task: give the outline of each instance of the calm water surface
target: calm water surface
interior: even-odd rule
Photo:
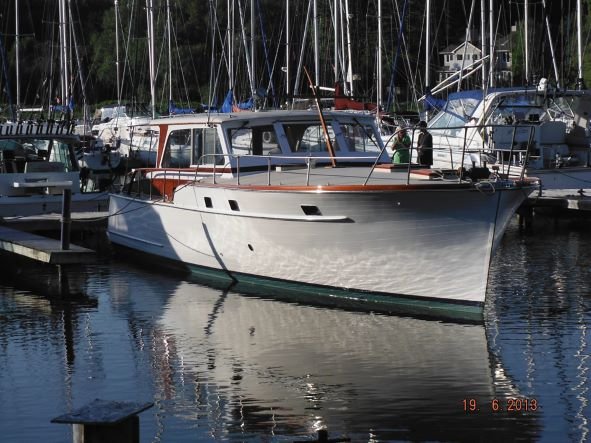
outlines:
[[[417,441],[589,441],[590,414],[589,331],[591,303],[591,233],[586,222],[538,220],[531,232],[521,232],[515,222],[510,228],[494,261],[484,325],[470,325],[320,308],[211,288],[163,271],[159,272],[115,256],[93,266],[80,266],[65,270],[60,281],[70,289],[70,297],[59,297],[60,282],[56,270],[3,258],[0,288],[0,434],[5,442],[71,442],[71,425],[50,423],[51,419],[81,407],[95,399],[154,403],[154,407],[140,414],[141,442],[250,441],[257,442],[310,441],[322,427],[328,429],[331,437],[347,437],[356,442]]]

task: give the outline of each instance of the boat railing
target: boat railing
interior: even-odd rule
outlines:
[[[526,123],[519,122],[518,124],[469,124],[462,126],[428,127],[430,134],[437,134],[440,137],[445,137],[462,140],[455,146],[449,145],[448,149],[452,170],[454,166],[454,149],[461,150],[460,168],[465,164],[466,154],[474,153],[495,155],[496,164],[502,168],[500,173],[510,175],[512,167],[520,166],[519,171],[521,181],[525,173],[525,167],[529,162],[531,155],[534,150],[536,130],[541,124],[536,122]],[[501,129],[511,129],[506,132],[509,136],[502,140],[498,134],[495,141],[495,132]],[[475,148],[473,142],[473,136],[474,130],[480,134],[480,146]],[[456,135],[444,134],[449,131],[463,131],[462,137]],[[434,146],[434,150],[439,149]],[[436,133],[443,132],[443,134]]]
[[[20,121],[16,123],[10,123],[0,124],[0,136],[25,135],[70,135],[74,134],[75,125],[75,121],[65,120],[58,121],[56,120],[50,120],[41,122],[33,121]]]

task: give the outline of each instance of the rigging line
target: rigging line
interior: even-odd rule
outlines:
[[[181,56],[176,31],[176,27],[172,27],[172,33],[175,45],[176,59],[178,66],[178,71],[180,72],[180,76],[182,81],[183,88],[185,93],[186,106],[190,107],[191,102],[190,98],[189,89],[187,81],[182,64]],[[192,51],[190,50],[188,51],[191,56],[192,61]],[[182,13],[181,16],[182,19]]]
[[[260,1],[256,0],[257,7],[259,19],[259,23],[261,34],[261,40],[262,40],[265,57],[265,65],[267,69],[269,77],[269,82],[268,84],[271,88],[271,93],[274,98],[275,95],[274,83],[271,81],[272,77],[273,70],[269,64],[269,59],[268,61],[269,53],[268,48],[266,42],[266,34],[263,19],[263,13],[260,7]],[[276,53],[273,65],[274,66],[277,59],[278,51]],[[283,33],[283,27],[281,27],[281,31],[279,41],[281,41],[281,37]]]
[[[279,54],[279,46],[277,50],[275,53],[275,57],[273,63],[272,69],[269,75],[270,76],[269,81],[267,88],[268,91],[271,87],[271,91],[272,89],[273,105],[276,108],[280,107],[279,106],[278,99],[275,94],[275,90],[273,85],[272,76],[274,72],[277,65],[277,61]],[[278,41],[280,41],[283,36],[283,27],[280,33]],[[265,104],[267,99],[265,96]]]
[[[390,90],[387,103],[386,110],[389,110],[392,104],[392,100],[393,92],[395,84],[396,76],[396,68],[397,62],[401,48],[401,44],[404,26],[404,22],[406,15],[407,8],[408,4],[408,0],[404,0],[402,15],[399,18],[400,25],[397,42],[397,47],[394,59],[392,66],[392,72],[389,86]]]

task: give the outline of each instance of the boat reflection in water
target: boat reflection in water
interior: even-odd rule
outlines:
[[[535,413],[507,412],[508,398],[520,398],[503,372],[501,364],[489,355],[485,330],[482,325],[469,325],[319,308],[212,290],[182,282],[168,301],[159,322],[163,332],[175,345],[171,357],[178,361],[179,378],[195,385],[189,396],[175,399],[176,406],[195,421],[207,413],[213,435],[243,438],[251,434],[286,435],[312,435],[319,429],[326,428],[333,434],[348,435],[354,441],[415,440],[477,440],[485,434],[496,440],[535,439],[537,430]]]
[[[87,296],[61,301],[3,287],[0,297],[0,341],[8,351],[0,355],[0,386],[11,401],[0,406],[3,435],[30,442],[42,432],[50,441],[67,441],[72,430],[48,422],[53,417],[78,408],[97,398],[121,401],[154,401],[155,407],[141,414],[141,441],[307,441],[326,428],[330,438],[346,436],[354,442],[402,441],[476,441],[486,436],[487,441],[536,441],[541,431],[539,411],[507,412],[508,397],[525,399],[512,386],[500,360],[490,354],[485,327],[481,324],[462,324],[310,306],[217,289],[159,273],[149,273],[119,262],[75,268],[69,284],[83,275],[82,289]],[[494,411],[495,399],[502,410]]]

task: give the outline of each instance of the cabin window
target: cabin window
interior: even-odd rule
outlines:
[[[54,162],[58,162],[63,163],[65,172],[78,171],[77,163],[71,145],[54,139],[50,145],[49,152],[49,156],[48,160]],[[43,141],[40,142],[44,145],[46,144]]]
[[[346,145],[346,150],[353,152],[380,152],[380,148],[377,142],[373,137],[375,132],[372,126],[363,126],[359,124],[344,124],[342,122],[339,126],[343,134]]]
[[[283,126],[289,145],[291,151],[297,153],[320,152],[328,152],[325,135],[322,127],[319,123],[307,124],[304,123],[300,124],[284,124]],[[335,135],[332,127],[328,125],[328,135],[335,150],[339,150],[339,146],[335,143]]]
[[[229,138],[231,141],[232,153],[238,155],[257,155],[280,154],[281,149],[273,126],[257,126],[250,128],[231,129],[229,132]]]
[[[222,155],[222,149],[216,128],[194,129],[195,143],[193,149],[194,153],[193,157],[196,164],[201,165],[222,165],[228,162],[228,159]]]
[[[210,197],[204,197],[204,202],[206,207],[208,208],[212,208],[213,206],[212,201]]]
[[[175,130],[171,131],[166,144],[162,164],[163,167],[178,168],[186,168],[190,166],[191,162],[191,129],[183,129],[181,130]]]

